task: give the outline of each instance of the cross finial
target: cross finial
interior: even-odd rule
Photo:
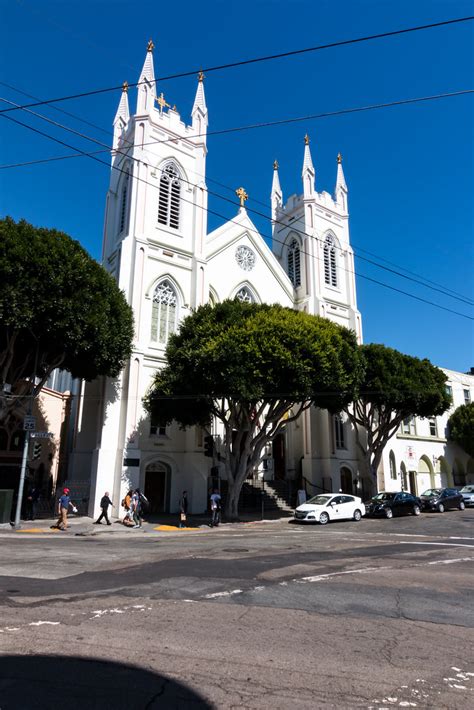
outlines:
[[[153,52],[155,46],[152,39],[151,38],[148,42],[147,47],[147,52]]]
[[[129,85],[127,81],[124,81],[122,85],[122,91],[125,93],[129,92],[128,91]]]
[[[309,134],[308,136],[307,132],[304,138],[305,145],[309,145],[310,141]]]
[[[166,101],[164,98],[163,92],[161,92],[160,96],[156,98],[156,102],[157,102],[159,106],[160,114],[164,113],[163,112],[163,109],[166,107],[170,108],[170,106]]]
[[[278,170],[279,166],[278,161],[276,160],[274,160],[273,166],[274,170]]]
[[[203,82],[205,77],[203,70],[200,70],[198,76],[198,80],[199,82]]]
[[[342,156],[340,152],[339,152],[337,156],[337,163],[340,164],[342,163]]]
[[[239,198],[240,200],[240,207],[243,208],[246,200],[248,199],[248,195],[243,187],[240,187],[234,191]]]

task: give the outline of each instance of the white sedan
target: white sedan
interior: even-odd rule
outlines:
[[[310,499],[305,503],[297,507],[295,512],[294,519],[300,522],[318,522],[324,525],[333,520],[350,519],[358,522],[365,513],[365,506],[360,497],[343,494],[321,494]]]

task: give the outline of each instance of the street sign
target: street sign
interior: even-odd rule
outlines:
[[[31,438],[40,438],[44,439],[53,438],[54,434],[50,432],[35,432],[35,431],[30,434]]]
[[[32,415],[25,415],[23,423],[23,429],[26,431],[34,431],[36,427],[36,417]]]

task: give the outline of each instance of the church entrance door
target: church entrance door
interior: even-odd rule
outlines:
[[[150,503],[150,513],[154,514],[167,512],[167,500],[169,496],[170,475],[170,471],[168,466],[160,462],[153,462],[146,467],[145,474],[145,478],[144,493]]]
[[[353,491],[352,484],[352,474],[351,470],[346,467],[342,467],[340,472],[341,482],[341,489],[343,493],[350,494],[352,495]]]
[[[279,434],[274,438],[272,449],[273,449],[274,469],[274,478],[278,480],[285,480],[285,440],[283,434]]]

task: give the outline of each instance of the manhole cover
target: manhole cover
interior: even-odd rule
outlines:
[[[226,549],[223,549],[223,552],[249,552],[249,549],[245,548],[230,548]]]

